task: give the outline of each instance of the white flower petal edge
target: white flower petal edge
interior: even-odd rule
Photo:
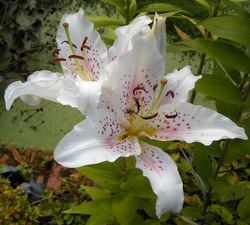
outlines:
[[[131,49],[131,44],[130,42],[132,37],[141,30],[146,27],[149,28],[148,25],[153,21],[147,16],[143,16],[136,19],[131,23],[129,25],[120,27],[115,30],[116,35],[117,33],[117,38],[113,45],[109,50],[109,61],[113,61],[117,59],[123,53]]]
[[[72,90],[66,88],[72,83],[68,80],[65,84],[63,75],[59,73],[54,73],[50,71],[45,70],[41,71],[38,71],[29,76],[26,82],[22,83],[20,80],[9,85],[5,92],[5,96],[4,96],[6,104],[6,108],[8,111],[16,98],[21,97],[24,102],[31,105],[36,105],[40,103],[40,99],[39,101],[38,98],[43,98],[55,102],[60,103],[74,107],[77,107],[78,105],[76,97],[76,93],[72,94]],[[60,102],[59,97],[61,97],[61,94],[64,95],[64,102]],[[62,89],[64,89],[64,93],[61,92]]]
[[[142,152],[141,156],[136,156],[136,167],[143,171],[143,175],[148,178],[151,184],[153,190],[157,196],[156,207],[156,214],[159,219],[164,213],[171,211],[174,212],[180,212],[182,208],[184,197],[182,180],[178,172],[177,167],[175,163],[168,154],[164,152],[159,148],[148,144],[144,142],[140,141]]]
[[[60,25],[58,29],[57,35],[56,39],[58,44],[58,48],[62,50],[59,53],[59,57],[64,58],[68,61],[61,63],[66,76],[70,75],[74,77],[76,75],[75,72],[77,71],[84,76],[90,80],[98,80],[103,71],[103,67],[108,63],[107,49],[98,32],[94,30],[94,26],[92,22],[84,17],[84,11],[80,8],[78,12],[74,14],[67,14],[63,15]],[[73,54],[70,48],[69,44],[65,43],[68,39],[65,30],[64,23],[68,23],[68,28],[72,43],[78,48],[74,48],[76,55],[84,57],[84,60],[78,60],[79,64],[86,70],[84,71],[76,66],[74,59],[69,59],[68,56]],[[84,45],[88,46],[91,49],[81,49],[85,37],[87,37],[86,43]],[[68,68],[72,68],[76,70],[74,72]]]
[[[202,76],[194,76],[191,70],[191,66],[185,66],[185,67],[179,70],[175,69],[172,73],[168,73],[164,78],[168,81],[166,85],[163,93],[163,97],[165,96],[166,92],[170,91],[170,90],[174,92],[174,98],[167,98],[167,99],[164,103],[164,104],[168,103],[177,102],[185,102],[188,100],[189,96],[189,91],[193,89],[195,86],[196,81],[202,78]]]
[[[239,138],[244,140],[248,139],[243,128],[239,127],[233,122],[228,118],[222,115],[211,109],[189,103],[178,102],[180,103],[167,104],[163,106],[158,110],[159,116],[163,120],[150,121],[144,129],[145,130],[144,134],[153,139],[165,141],[172,140],[179,140],[184,141],[188,143],[199,142],[205,145],[210,145],[214,141],[222,139],[230,139]],[[172,115],[178,113],[178,114],[175,118],[167,119],[164,115]],[[152,133],[148,132],[147,133],[147,129],[153,132]]]
[[[72,131],[65,136],[58,144],[54,152],[54,159],[60,164],[66,167],[74,168],[99,163],[105,161],[113,162],[120,157],[127,157],[133,155],[138,155],[142,152],[137,137],[131,136],[124,139],[122,135],[126,132],[126,128],[117,116],[113,113],[106,109],[100,109],[88,115],[86,119],[74,127]]]
[[[94,82],[88,81],[84,81],[80,78],[77,78],[76,83],[78,94],[78,103],[80,112],[84,115],[88,113],[93,112],[97,107],[97,105],[99,101],[99,97],[102,91],[102,85],[104,81],[103,79],[99,79],[99,80]]]

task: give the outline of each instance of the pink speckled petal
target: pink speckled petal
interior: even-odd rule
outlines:
[[[74,107],[78,107],[76,95],[76,85],[72,84],[72,80],[63,77],[63,75],[59,73],[55,73],[45,70],[35,72],[27,78],[27,81],[23,83],[20,81],[15,82],[9,85],[5,92],[5,96],[6,107],[8,111],[15,99],[19,97],[26,103],[30,105],[35,105],[39,104],[41,100],[40,98],[46,99],[55,102]],[[68,89],[70,84],[74,86],[74,88]]]
[[[178,172],[177,167],[175,163],[168,154],[164,152],[159,148],[148,144],[144,142],[140,141],[142,152],[141,156],[136,156],[136,167],[143,171],[143,175],[147,177],[151,184],[153,190],[157,196],[156,207],[156,214],[159,218],[165,213],[170,211],[175,212],[180,212],[182,208],[184,197],[182,180]]]
[[[98,80],[102,72],[104,67],[108,62],[107,51],[106,46],[103,41],[102,41],[98,32],[94,30],[93,23],[89,20],[83,17],[84,11],[80,8],[78,12],[74,14],[66,14],[62,17],[60,26],[59,26],[56,39],[58,44],[58,48],[62,50],[59,53],[59,57],[67,59],[67,61],[62,63],[62,65],[70,66],[77,70],[74,59],[68,59],[68,56],[72,54],[70,47],[67,43],[61,43],[68,40],[67,39],[64,27],[61,25],[66,22],[69,24],[69,32],[71,37],[72,43],[76,45],[75,51],[76,55],[84,56],[85,60],[78,60],[81,66],[85,68],[90,80]],[[63,68],[65,75],[70,75],[75,78],[76,74],[69,69],[67,67],[63,66]],[[83,55],[84,51],[81,50],[82,43],[86,36],[88,38],[85,45],[87,45],[91,50],[85,49],[85,55]]]
[[[117,38],[113,45],[109,50],[109,61],[113,61],[117,59],[117,58],[121,56],[121,54],[131,49],[131,41],[132,37],[142,29],[148,26],[148,24],[152,22],[152,21],[149,17],[145,16],[141,16],[133,21],[133,22],[126,26],[123,26],[116,29],[115,32],[117,34]]]
[[[126,132],[126,128],[116,115],[105,109],[100,109],[87,116],[86,120],[76,125],[73,130],[62,139],[57,146],[54,153],[54,157],[56,161],[64,166],[72,168],[99,163],[105,161],[114,162],[119,156],[126,157],[133,155],[138,155],[141,153],[141,149],[137,137],[129,136],[124,140],[123,136]]]
[[[132,39],[132,50],[125,53],[115,62],[116,64],[113,68],[112,79],[114,83],[114,88],[113,101],[114,107],[117,113],[121,118],[125,120],[129,119],[129,115],[126,113],[128,109],[132,109],[137,112],[137,109],[133,97],[136,97],[139,101],[139,93],[143,102],[144,112],[146,112],[150,106],[153,98],[153,86],[161,81],[159,80],[164,77],[164,64],[161,56],[157,48],[155,38],[151,31],[143,30],[135,35]],[[133,89],[137,87],[142,87],[147,91],[139,90],[133,93]]]
[[[179,70],[175,70],[171,73],[167,74],[165,77],[168,81],[167,85],[165,86],[162,99],[164,98],[166,93],[170,90],[174,92],[174,99],[170,96],[165,100],[164,104],[176,102],[185,102],[188,100],[189,96],[189,91],[193,89],[195,86],[195,82],[200,79],[201,79],[202,76],[194,76],[191,71],[190,66],[185,66],[183,69]]]
[[[158,117],[156,119],[162,118],[162,120],[152,120],[150,121],[142,127],[149,137],[153,139],[165,141],[170,140],[179,140],[184,141],[188,143],[199,142],[203,143],[205,145],[210,145],[214,141],[227,138],[231,139],[238,138],[245,140],[247,139],[244,129],[239,127],[233,122],[228,118],[220,114],[213,110],[200,106],[193,105],[189,103],[174,103],[172,104],[167,104],[161,107],[159,111]],[[163,115],[167,115],[169,116],[174,115],[178,113],[177,117],[168,119]]]

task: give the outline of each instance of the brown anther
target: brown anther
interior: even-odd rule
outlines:
[[[176,114],[172,115],[165,115],[165,117],[169,119],[176,118],[178,115],[178,111]]]
[[[171,94],[172,98],[174,98],[174,92],[171,90],[166,93],[166,97]]]
[[[90,50],[90,47],[86,45],[82,45],[81,47],[81,51],[83,51],[84,48],[88,50]]]
[[[70,25],[66,22],[62,24],[64,27],[68,27]]]
[[[55,59],[51,62],[54,63],[64,61],[66,61],[66,59],[62,58],[59,58]]]
[[[167,84],[168,80],[166,79],[162,79],[159,81],[163,84]]]
[[[133,90],[133,95],[135,95],[135,92],[138,90],[143,90],[146,94],[146,92],[145,88],[141,87],[135,87]]]
[[[134,110],[130,109],[126,110],[126,113],[129,114],[133,114],[134,112]]]
[[[155,118],[158,114],[158,112],[156,112],[156,113],[150,116],[146,117],[140,116],[141,118],[147,120]]]
[[[136,113],[138,114],[140,110],[140,106],[141,107],[139,103],[139,100],[137,98],[133,97],[134,100],[136,104],[137,108],[137,112]]]
[[[155,91],[158,86],[158,84],[155,84],[153,87],[153,91]]]
[[[69,41],[66,41],[66,40],[61,43],[61,44],[65,43],[69,44]],[[73,47],[77,49],[77,46],[76,45],[72,43]]]
[[[85,59],[81,56],[77,55],[71,55],[67,57],[70,58],[75,58],[83,60]]]
[[[83,41],[82,46],[84,46],[88,39],[88,37],[85,37]]]
[[[55,50],[52,54],[53,57],[55,57],[56,53],[57,53],[62,49],[55,49]]]

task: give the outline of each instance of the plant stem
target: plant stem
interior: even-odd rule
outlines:
[[[200,60],[199,68],[198,69],[197,74],[201,74],[203,68],[205,63],[206,54],[205,53],[201,53]],[[196,92],[197,91],[193,90],[190,98],[190,103],[193,103],[196,96]]]
[[[129,15],[130,6],[131,0],[126,0],[126,11],[125,9],[126,15],[126,19],[125,23],[128,25],[130,20]]]

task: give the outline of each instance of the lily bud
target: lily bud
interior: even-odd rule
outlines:
[[[152,30],[154,34],[157,41],[157,47],[164,60],[165,63],[166,61],[166,17],[161,17],[156,13],[154,18],[154,22],[152,28]]]

